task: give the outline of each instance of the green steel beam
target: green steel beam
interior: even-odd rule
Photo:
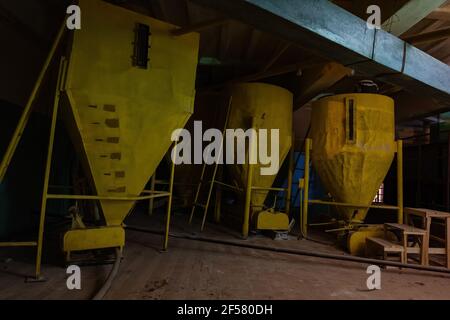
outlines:
[[[361,19],[327,0],[211,0],[190,0],[212,9],[214,9],[231,18],[242,22],[306,49],[313,53],[351,68],[361,75],[400,87],[408,92],[437,99],[441,107],[450,106],[450,66],[434,58],[386,31],[368,28],[367,21]]]

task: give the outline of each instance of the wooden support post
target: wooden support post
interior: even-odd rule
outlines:
[[[446,267],[449,268],[450,268],[450,218],[446,218],[445,221],[445,238],[446,256]]]
[[[286,212],[289,217],[290,217],[291,210],[292,204],[292,189],[294,170],[294,164],[295,166],[294,159],[295,143],[294,141],[295,133],[292,133],[292,144],[289,155],[289,165],[287,182],[286,203]]]
[[[398,217],[398,223],[401,224],[403,223],[403,144],[402,140],[398,140],[397,143],[397,195]]]

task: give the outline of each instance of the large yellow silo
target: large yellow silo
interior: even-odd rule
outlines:
[[[81,0],[82,28],[74,32],[70,53],[65,88],[68,98],[68,121],[72,134],[84,157],[86,166],[98,195],[103,198],[100,202],[106,224],[104,228],[72,230],[65,234],[64,251],[89,249],[123,242],[122,222],[135,203],[134,199],[142,194],[145,186],[172,143],[171,134],[176,128],[183,128],[193,112],[196,71],[198,57],[199,35],[192,33],[177,37],[170,33],[176,27],[98,0]],[[108,200],[108,198],[129,198],[129,201]],[[104,230],[116,230],[109,233]]]
[[[252,127],[259,129],[268,129],[268,150],[271,150],[270,133],[271,129],[279,129],[279,162],[280,166],[286,158],[291,147],[292,141],[292,125],[293,97],[292,93],[283,88],[272,85],[260,83],[247,83],[234,85],[231,90],[232,100],[232,104],[229,116],[228,125],[228,129],[236,129],[241,128],[245,130]],[[261,228],[270,229],[272,228],[262,221],[255,222],[255,215],[262,211],[262,206],[268,194],[268,188],[272,187],[278,172],[273,175],[262,175],[260,169],[265,166],[258,162],[258,164],[253,165],[253,170],[252,186],[260,187],[252,192],[251,201],[250,221],[256,225],[259,224]],[[243,165],[236,164],[230,166],[229,172],[235,184],[245,191],[247,187],[249,166],[248,161]],[[277,225],[287,226],[288,222],[287,215],[276,215],[274,220],[273,229],[278,229]],[[248,147],[246,153],[248,157]],[[265,213],[264,217],[269,216]]]
[[[325,188],[331,195],[336,202],[359,204],[371,204],[391,165],[396,151],[394,113],[394,102],[390,97],[374,94],[350,94],[332,96],[318,100],[313,104],[310,136],[313,142],[311,157],[313,164]],[[368,209],[360,208],[336,207],[343,221],[350,224],[363,222]]]
[[[308,196],[309,166],[305,166],[305,178],[300,185],[304,190],[304,199],[302,205],[302,232],[305,236],[307,232],[308,208],[309,203],[333,205],[338,212],[343,223],[342,228],[334,229],[342,240],[346,239],[349,252],[355,255],[364,255],[365,241],[367,237],[383,237],[384,232],[381,225],[367,225],[363,224],[369,208],[374,206],[372,202],[390,167],[397,152],[397,193],[398,201],[397,206],[387,205],[379,205],[375,207],[397,211],[398,215],[397,219],[400,224],[403,220],[402,141],[395,141],[394,101],[388,97],[376,94],[344,94],[323,98],[313,103],[310,138],[305,142],[307,164],[311,155],[312,163],[318,174],[322,183],[333,199],[332,201],[311,200]]]

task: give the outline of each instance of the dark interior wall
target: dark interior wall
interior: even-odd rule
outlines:
[[[448,172],[448,146],[447,142],[438,142],[438,143],[404,146],[403,164],[404,204],[405,207],[413,207],[426,208],[438,210],[449,211],[448,195],[449,189],[447,180]],[[395,205],[397,202],[397,189],[396,172],[397,168],[395,160],[385,180],[385,203]]]
[[[4,181],[0,186],[0,240],[10,241],[14,239],[33,240],[37,231],[37,225],[41,201],[45,163],[47,154],[50,120],[46,114],[35,113],[31,117],[7,173]],[[63,186],[70,185],[71,164],[74,158],[73,149],[63,127],[58,126],[52,167],[51,184]],[[3,155],[20,117],[22,109],[6,102],[0,101],[1,116],[0,121],[0,157]],[[48,203],[47,217],[50,222],[54,216],[61,218],[67,213],[68,202],[58,201],[52,201]],[[61,193],[61,189],[55,190],[49,190]]]
[[[439,210],[448,210],[449,204],[447,194],[449,190],[447,185],[448,165],[448,151],[447,142],[439,142],[426,145],[418,145],[405,148],[404,154],[405,190],[405,205],[416,207],[424,207]]]
[[[33,213],[37,213],[40,200],[40,196],[37,191],[42,188],[45,157],[43,150],[45,149],[45,133],[48,129],[48,123],[47,119],[41,119],[42,115],[37,116],[33,115],[30,119],[29,124],[6,175],[4,182],[0,186],[0,238],[12,237],[19,233],[28,231],[33,227],[35,218]],[[4,102],[0,102],[1,106],[2,114],[0,118],[0,131],[1,129],[0,141],[1,155],[3,155],[20,117],[21,112],[21,108]]]
[[[0,0],[0,39],[2,39],[2,46],[0,64],[0,68],[2,76],[2,81],[8,81],[8,83],[0,86],[0,98],[18,105],[24,105],[34,83],[37,77],[59,27],[65,15],[65,11],[68,1],[64,0],[53,1],[49,0],[22,0],[18,1],[4,0]]]

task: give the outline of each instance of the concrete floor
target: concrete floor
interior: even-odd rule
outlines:
[[[162,237],[128,230],[127,235],[127,244],[119,273],[110,291],[107,295],[106,299],[450,299],[450,276],[407,270],[390,269],[382,271],[382,290],[369,291],[366,286],[366,265],[299,256],[178,239],[171,239],[169,253],[159,253],[162,242]],[[24,283],[24,276],[33,272],[32,265],[28,262],[13,259],[6,260],[3,254],[0,264],[0,299],[89,299],[103,283],[111,267],[110,265],[82,267],[82,291],[69,291],[66,286],[66,273],[64,268],[52,265],[43,265],[44,274],[49,280],[44,283]],[[332,246],[305,240],[298,241],[294,238],[284,241],[276,241],[260,236],[254,236],[246,242],[266,245],[345,254]],[[236,240],[236,234],[209,224],[204,235],[224,239]],[[184,217],[179,216],[174,219],[174,231],[191,233],[199,227],[187,228]],[[128,223],[155,228],[159,224],[146,217],[129,218]]]

